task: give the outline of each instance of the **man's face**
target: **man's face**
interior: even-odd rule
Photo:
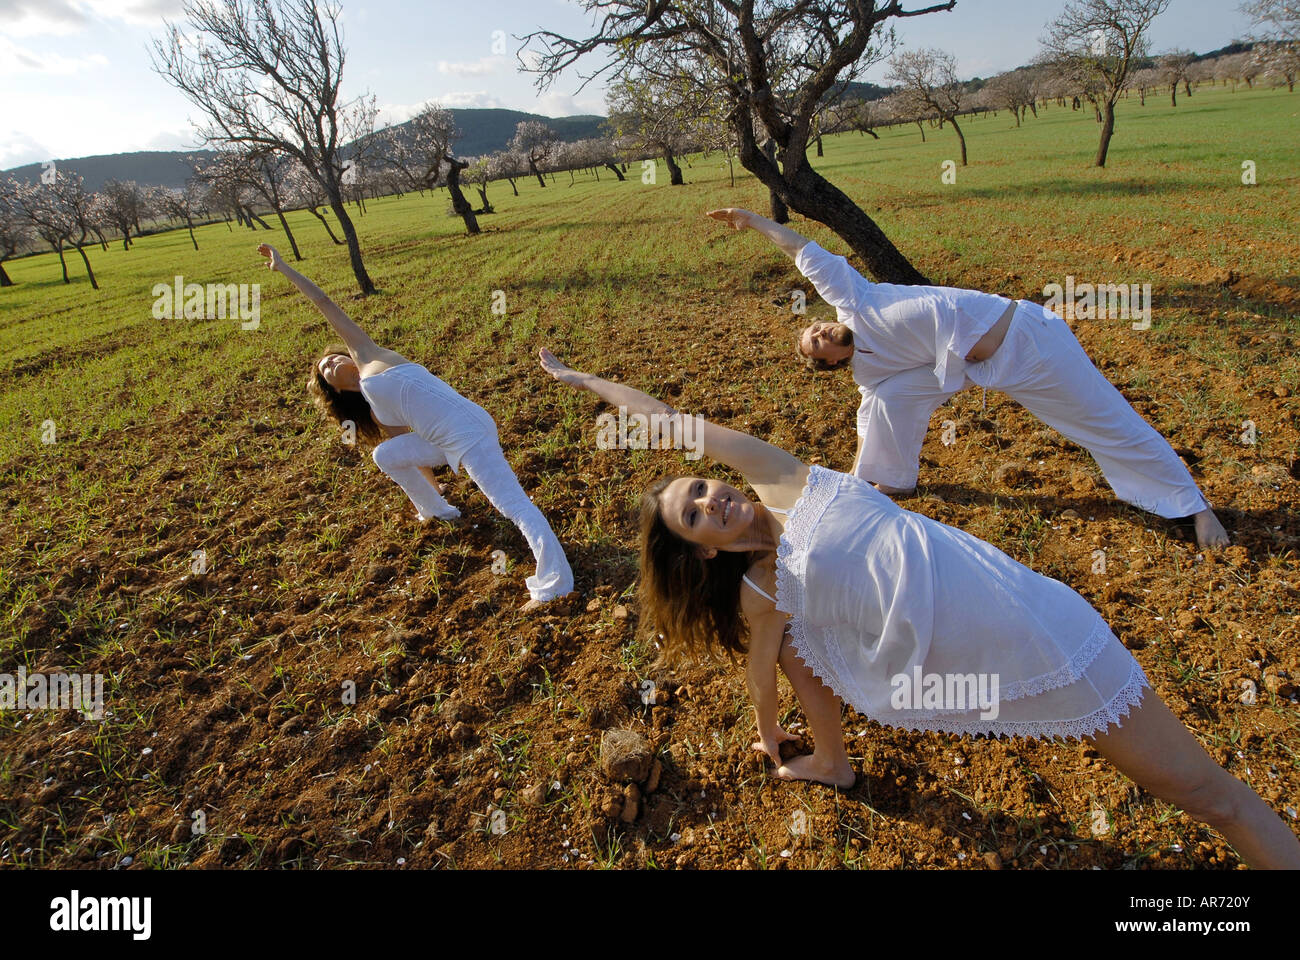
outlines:
[[[813,359],[819,359],[832,364],[838,363],[852,355],[853,334],[843,323],[822,321],[811,324],[801,332],[799,344],[801,353],[806,357]]]

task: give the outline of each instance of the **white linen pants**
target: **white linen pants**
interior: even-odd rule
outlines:
[[[1120,392],[1096,369],[1063,318],[1036,304],[1022,302],[1015,312],[1004,341],[989,359],[966,365],[967,382],[1003,391],[1035,416],[1092,455],[1118,498],[1147,511],[1168,518],[1190,516],[1209,505],[1171,445],[1134,410]],[[863,388],[857,428],[864,445],[855,476],[901,489],[909,489],[917,483],[921,447],[933,412],[957,391],[941,391],[931,368],[916,368],[893,375],[871,388]]]
[[[460,464],[496,510],[516,525],[532,550],[536,563],[536,573],[525,581],[531,598],[543,602],[568,593],[573,589],[573,575],[562,547],[542,513],[523,490],[507,461],[495,436],[486,436],[462,455]],[[402,488],[419,512],[422,521],[435,517],[450,519],[460,515],[458,510],[447,502],[429,482],[419,468],[445,466],[449,461],[439,447],[412,432],[388,439],[376,446],[372,455],[377,466]]]

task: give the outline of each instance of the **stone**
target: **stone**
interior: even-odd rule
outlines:
[[[623,729],[609,729],[603,733],[600,745],[600,764],[603,771],[612,780],[621,782],[644,781],[650,773],[653,756],[649,743],[638,733]]]

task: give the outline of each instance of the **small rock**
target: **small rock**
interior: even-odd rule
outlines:
[[[493,794],[494,800],[499,801],[505,797],[508,791],[503,787],[499,787],[495,789]]]
[[[657,789],[663,770],[663,766],[660,760],[655,759],[652,764],[649,776],[645,784],[645,793],[651,793]]]
[[[600,745],[600,764],[606,775],[612,780],[626,782],[645,780],[650,772],[653,758],[652,751],[647,741],[634,731],[621,729],[609,729],[603,733]]]
[[[635,783],[630,783],[625,786],[621,818],[625,823],[632,823],[636,819],[639,813],[641,795],[639,789]]]
[[[983,854],[983,858],[990,870],[1002,870],[1002,860],[997,852],[990,851]]]
[[[474,735],[473,730],[469,725],[463,722],[457,722],[452,728],[450,732],[452,739],[461,742],[471,739]]]
[[[600,608],[600,603],[598,599],[592,598],[586,606],[586,612],[591,613],[598,612]]]
[[[1072,509],[1066,509],[1059,515],[1061,519],[1070,520],[1076,520],[1080,518],[1078,512]]]
[[[614,607],[613,616],[615,620],[625,620],[628,618],[629,614],[628,608],[624,605],[619,604]]]
[[[545,802],[548,790],[547,786],[544,782],[540,782],[525,789],[522,794],[522,799],[525,804],[532,806],[542,806]]]
[[[1290,396],[1290,390],[1285,386],[1276,386],[1273,390],[1274,395],[1280,398],[1285,398]]]

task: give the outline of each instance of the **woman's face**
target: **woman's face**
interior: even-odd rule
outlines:
[[[745,495],[735,488],[718,480],[698,478],[679,478],[666,487],[660,497],[660,513],[667,527],[682,539],[702,546],[725,550],[749,533],[755,517],[755,506]]]
[[[319,361],[318,368],[324,380],[332,387],[337,390],[359,390],[359,371],[354,361],[347,354],[330,354]]]

